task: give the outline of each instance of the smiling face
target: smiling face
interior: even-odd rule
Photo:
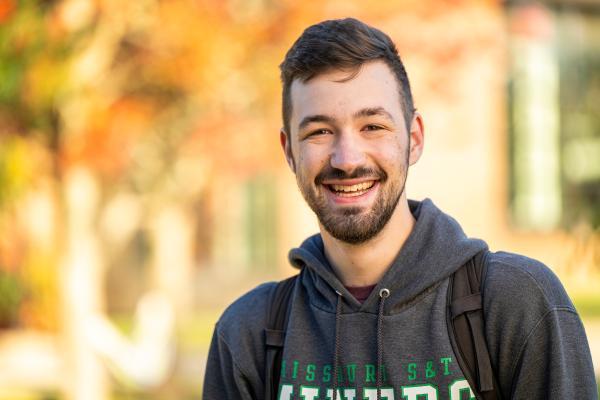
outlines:
[[[295,173],[298,185],[303,196],[318,218],[323,228],[336,239],[353,244],[363,243],[373,238],[383,229],[394,213],[403,192],[409,164],[416,162],[421,150],[411,152],[396,79],[384,61],[373,61],[363,65],[354,77],[349,71],[334,70],[318,75],[306,82],[296,80],[292,83],[291,96],[292,109],[289,133],[281,132],[281,140],[288,162]],[[421,126],[419,116],[417,126]]]

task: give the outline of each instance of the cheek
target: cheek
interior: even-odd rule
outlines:
[[[389,143],[389,146],[385,149],[385,153],[382,157],[392,161],[397,164],[403,164],[406,162],[406,158],[408,146],[407,142],[398,137]]]
[[[373,161],[389,175],[392,175],[405,170],[407,161],[406,156],[406,148],[398,143],[390,143],[387,148],[382,148],[377,153],[373,154]]]
[[[400,142],[394,140],[390,140],[385,143],[385,145],[379,146],[371,152],[372,155],[375,160],[379,160],[386,163],[394,163],[399,157],[403,152],[403,148],[404,148]]]
[[[299,148],[297,164],[298,162],[298,168],[304,171],[304,175],[308,175],[309,176],[318,174],[327,164],[328,160],[326,153],[317,148],[305,148],[301,147]]]

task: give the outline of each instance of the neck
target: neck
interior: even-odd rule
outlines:
[[[332,266],[338,277],[345,286],[365,286],[377,284],[389,268],[401,249],[413,228],[415,221],[409,209],[407,199],[403,193],[392,216],[381,232],[367,242],[355,245],[346,243],[334,238],[321,226],[321,234],[324,243],[325,255]]]

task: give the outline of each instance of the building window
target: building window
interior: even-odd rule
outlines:
[[[524,228],[543,230],[567,228],[583,222],[595,228],[600,227],[600,5],[592,6],[590,2],[581,4],[553,2],[547,5],[509,5],[510,78],[509,83],[510,147],[511,172],[510,201],[513,218],[517,225]]]

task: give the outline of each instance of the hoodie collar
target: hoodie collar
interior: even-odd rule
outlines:
[[[324,255],[324,246],[320,233],[310,237],[298,248],[292,249],[289,254],[289,259],[292,265],[304,271],[302,282],[308,291],[312,304],[331,312],[335,312],[337,298],[336,291],[341,293],[347,305],[354,311],[377,313],[380,288],[390,289],[390,297],[386,303],[386,314],[391,310],[409,302],[428,288],[434,286],[447,277],[477,253],[488,247],[482,240],[467,238],[457,221],[437,208],[430,199],[426,199],[421,202],[409,200],[409,208],[416,221],[413,229],[393,262],[367,300],[362,304],[351,295],[339,280]]]

